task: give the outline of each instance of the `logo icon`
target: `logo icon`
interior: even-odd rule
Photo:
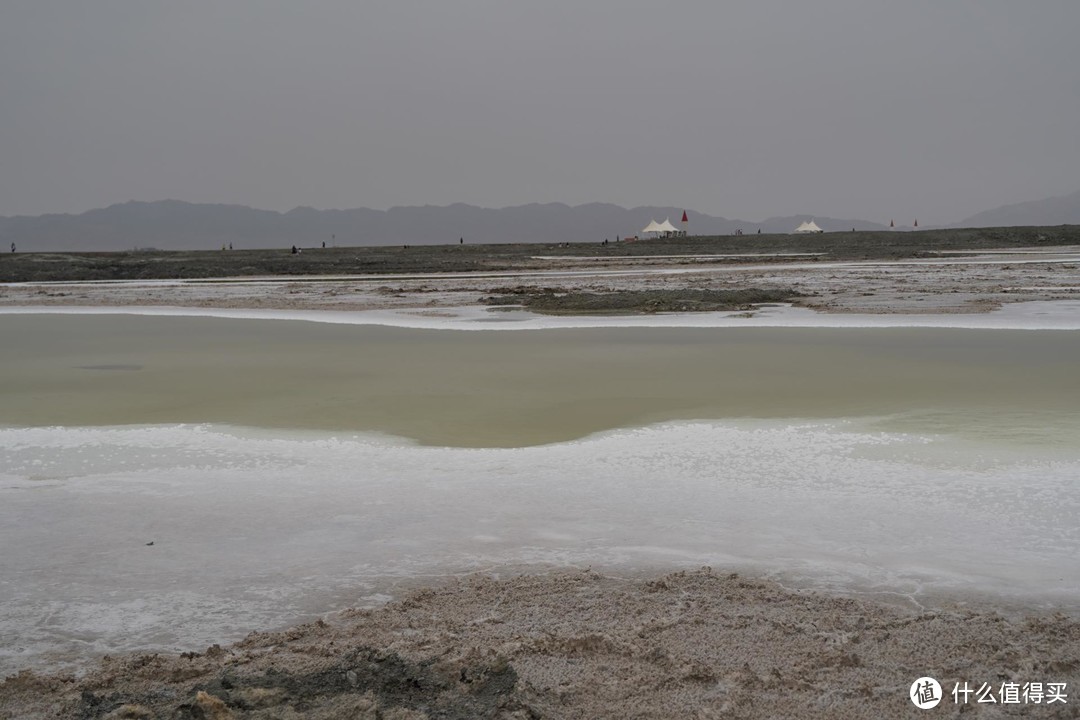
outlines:
[[[930,709],[935,707],[942,701],[942,689],[939,683],[933,677],[921,677],[912,684],[909,691],[909,696],[913,704],[920,709]]]

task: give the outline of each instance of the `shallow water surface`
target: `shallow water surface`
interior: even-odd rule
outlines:
[[[678,419],[772,418],[821,418],[904,414],[939,424],[955,417],[955,429],[991,422],[1005,433],[1016,418],[1034,413],[1056,415],[1056,423],[1042,423],[1047,431],[1071,420],[1080,406],[1080,387],[1075,370],[1080,359],[1080,333],[1064,331],[970,330],[919,328],[614,328],[472,333],[300,322],[178,317],[15,315],[0,317],[0,336],[9,339],[0,348],[0,424],[19,426],[65,425],[69,426],[208,422],[259,427],[383,432],[433,445],[512,447],[566,441],[600,431]]]

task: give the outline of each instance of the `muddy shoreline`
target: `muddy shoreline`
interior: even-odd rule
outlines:
[[[1048,682],[1066,683],[1066,693],[1080,685],[1080,622],[1058,614],[1009,619],[992,611],[957,606],[922,612],[856,599],[789,590],[770,582],[705,569],[646,580],[620,579],[582,570],[498,580],[478,575],[420,591],[375,610],[346,610],[336,617],[284,631],[255,633],[233,646],[174,656],[159,654],[107,658],[80,678],[22,673],[0,684],[0,718],[147,718],[561,718],[638,717],[647,718],[902,717],[914,711],[907,690],[916,677],[933,676],[944,687],[946,711],[962,710],[948,693],[957,684]],[[998,705],[1000,716],[1077,717],[1071,694],[1063,705]]]
[[[562,288],[547,288],[540,291],[514,288],[505,294],[497,294],[480,299],[486,305],[496,307],[521,307],[536,313],[552,315],[597,315],[690,312],[747,311],[764,304],[793,303],[802,296],[793,289],[773,288],[751,288],[739,290],[675,289],[651,290],[624,290],[604,292],[588,292],[567,290]]]

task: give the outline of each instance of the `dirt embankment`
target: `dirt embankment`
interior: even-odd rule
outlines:
[[[794,302],[803,295],[792,289],[762,289],[756,288],[723,290],[697,289],[675,289],[629,290],[605,292],[586,292],[555,288],[532,289],[520,287],[498,289],[498,294],[482,298],[485,304],[495,306],[520,306],[537,313],[553,315],[574,315],[593,314],[606,315],[674,312],[701,312],[747,310],[762,304]]]
[[[423,590],[380,609],[347,611],[330,623],[320,622],[277,633],[256,633],[234,646],[175,656],[141,655],[106,660],[81,679],[23,673],[0,684],[0,718],[376,718],[407,720],[430,718],[875,718],[906,717],[916,711],[907,697],[912,681],[927,674],[942,683],[945,711],[978,710],[973,697],[966,709],[954,704],[951,691],[955,684],[990,685],[998,698],[1003,683],[1066,683],[1067,703],[996,704],[997,716],[1077,717],[1080,681],[1080,622],[1060,615],[1011,620],[989,611],[960,608],[919,612],[859,600],[793,592],[775,584],[702,570],[645,581],[614,579],[586,571],[498,580],[475,576],[438,589]]]

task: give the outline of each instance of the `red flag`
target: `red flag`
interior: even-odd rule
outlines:
[[[687,223],[688,219],[686,211],[684,210],[682,217],[682,223]]]

